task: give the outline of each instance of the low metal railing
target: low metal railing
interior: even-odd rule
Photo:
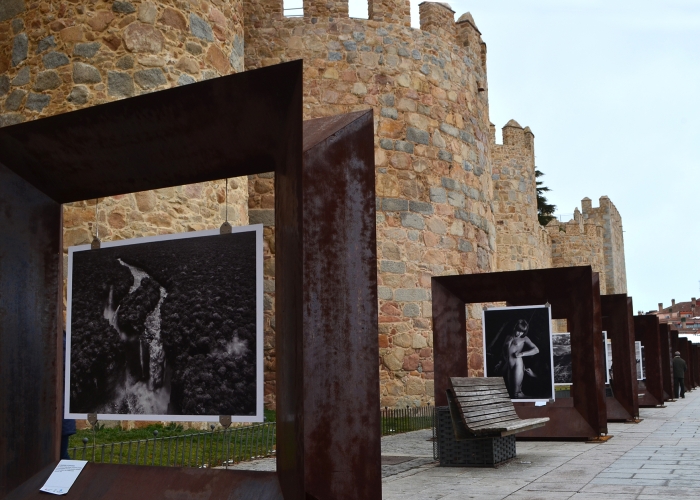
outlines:
[[[88,445],[89,439],[83,437],[83,446],[69,448],[69,454],[72,459],[92,461],[98,463],[105,463],[160,466],[208,467],[225,466],[244,461],[275,455],[276,439],[276,422],[269,422],[249,426],[235,427],[207,432],[198,432],[174,436],[158,437],[158,431],[154,431],[154,438],[92,445]]]
[[[405,409],[393,409],[385,408],[381,410],[381,430],[382,436],[395,434],[430,428],[433,426],[434,410],[434,406],[425,406],[423,407],[408,407]]]

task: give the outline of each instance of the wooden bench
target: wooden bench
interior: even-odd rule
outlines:
[[[447,398],[456,440],[464,440],[487,437],[502,437],[544,426],[549,418],[520,419],[516,413],[504,381],[502,377],[490,377],[486,378],[472,377],[455,377],[450,379],[450,387],[447,391]]]

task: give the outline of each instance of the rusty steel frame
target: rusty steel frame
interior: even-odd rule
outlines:
[[[601,305],[602,327],[611,341],[613,369],[613,377],[611,381],[612,397],[606,397],[606,411],[608,421],[631,421],[639,418],[638,384],[636,378],[636,370],[634,346],[633,310],[632,299],[625,294],[601,295]]]
[[[696,387],[700,386],[700,346],[691,342],[690,346],[692,351],[693,369],[693,381]]]
[[[595,439],[607,433],[603,340],[600,310],[599,274],[593,272],[590,266],[436,277],[432,277],[433,337],[435,368],[435,406],[447,406],[446,392],[450,377],[469,377],[466,329],[466,304],[477,303],[506,302],[515,306],[551,303],[552,318],[567,319],[571,335],[573,382],[572,398],[560,399],[543,407],[535,407],[533,403],[515,403],[516,411],[521,418],[550,417],[550,422],[544,427],[518,434],[519,438],[532,438]]]
[[[671,346],[671,337],[669,327],[669,325],[665,323],[660,323],[659,327],[661,350],[662,374],[663,380],[664,400],[675,400],[673,382],[672,364],[673,352]]]
[[[151,498],[207,491],[215,498],[261,498],[293,500],[381,499],[379,397],[376,268],[375,185],[372,111],[302,122],[302,62],[294,61],[0,129],[0,324],[0,425],[4,428],[0,445],[0,497],[15,489],[12,498],[40,498],[36,485],[47,478],[58,458],[61,410],[62,203],[271,171],[275,171],[277,410],[277,473],[214,470],[202,471],[89,463],[69,494],[76,498],[123,498],[124,487]]]
[[[644,359],[645,380],[639,383],[640,392],[645,395],[639,398],[639,407],[653,407],[662,406],[664,401],[664,395],[661,356],[661,345],[659,331],[659,322],[657,316],[653,315],[636,315],[634,319],[635,340],[641,342],[645,352]]]
[[[690,342],[687,338],[683,337],[678,337],[678,348],[677,350],[681,353],[681,357],[686,361],[687,367],[684,378],[685,386],[686,391],[690,391],[693,387],[690,373],[692,369],[692,362],[690,358]]]

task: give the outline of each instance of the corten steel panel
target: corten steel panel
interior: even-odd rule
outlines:
[[[672,365],[671,363],[673,356],[673,352],[671,348],[671,338],[668,324],[660,323],[659,326],[661,349],[662,372],[664,393],[665,400],[674,400]]]
[[[375,184],[373,115],[371,110],[348,115],[307,121],[304,130],[303,216],[304,232],[304,395],[305,497],[321,500],[381,500],[381,475],[379,375],[377,368],[378,326]]]
[[[684,337],[678,337],[678,350],[681,354],[680,353],[680,357],[686,361],[687,367],[684,378],[685,387],[686,391],[691,390],[691,380],[690,371],[692,366],[689,355],[690,351],[689,346],[690,342]]]
[[[693,373],[694,377],[693,382],[697,388],[700,383],[700,356],[699,358],[700,350],[700,346],[693,343],[691,346],[693,354],[692,358],[693,360]]]
[[[523,433],[518,437],[594,438],[607,433],[604,379],[603,339],[600,312],[600,293],[597,273],[593,273],[590,266],[438,277],[432,278],[433,322],[433,334],[435,365],[435,397],[437,406],[445,406],[449,377],[468,376],[465,303],[506,302],[512,305],[531,305],[551,303],[552,318],[567,319],[571,335],[574,394],[573,403],[558,403],[536,408],[533,403],[516,403],[516,410],[522,418],[548,416],[553,420],[544,427]]]
[[[276,173],[276,320],[278,437],[277,444],[279,489],[269,489],[271,499],[282,491],[286,500],[310,500],[305,487],[319,488],[318,498],[377,498],[380,474],[378,405],[376,279],[373,163],[365,153],[372,148],[371,115],[364,113],[312,123],[308,129],[309,168],[319,172],[338,167],[324,178],[304,181],[301,60],[166,91],[0,129],[0,159],[59,203],[270,171]],[[41,412],[35,432],[21,434],[25,427],[13,424],[3,429],[2,468],[8,464],[7,449],[51,449],[52,460],[58,456],[58,437],[55,427],[44,422],[57,422],[56,393],[60,394],[58,347],[60,340],[57,318],[60,300],[61,223],[58,209],[44,237],[32,238],[25,259],[53,247],[44,275],[47,285],[38,288],[33,306],[28,299],[26,307],[41,312],[43,342],[29,343],[27,353],[16,352],[21,340],[14,329],[0,344],[3,359],[8,356],[15,368],[22,356],[32,357],[36,385],[16,387],[2,402],[16,408],[38,408]],[[307,376],[322,362],[304,354],[304,348],[318,354],[331,333],[312,330],[320,325],[329,325],[349,338],[345,341],[363,367],[371,352],[372,370],[359,369],[349,388],[324,387]],[[305,450],[315,449],[320,415],[346,415],[347,430],[334,430],[330,448],[348,453],[333,464],[343,468],[342,484],[369,485],[358,490],[367,496],[327,496],[324,487],[335,493],[328,479],[314,477],[327,472],[327,466],[308,457]],[[120,469],[114,488],[126,483],[136,491],[147,491],[151,479],[140,470]],[[325,364],[322,376],[333,382],[347,376],[347,362],[337,352],[325,353],[339,362]],[[313,233],[317,215],[322,213],[326,224],[333,220],[352,221],[349,227],[338,226],[333,234]],[[186,490],[196,484],[196,471],[178,471],[174,480]],[[38,455],[23,469],[26,478],[39,471],[48,461]],[[323,162],[314,151],[331,151],[342,165]],[[16,237],[11,227],[1,227],[0,240]],[[235,498],[261,498],[256,494],[229,493]],[[111,495],[110,486],[103,485],[100,495]],[[350,393],[368,398],[364,401],[351,400]],[[322,199],[315,198],[322,184],[325,189]],[[40,217],[30,229],[42,229]],[[22,261],[2,258],[8,266]],[[317,281],[328,272],[328,284]],[[336,252],[332,261],[324,251]],[[210,471],[213,475],[238,472]],[[324,298],[311,295],[322,290]],[[333,323],[344,317],[346,324]],[[337,194],[330,187],[344,189]],[[356,246],[342,246],[351,240]],[[338,473],[331,481],[341,481]]]
[[[632,299],[625,294],[601,295],[602,328],[606,331],[612,347],[613,379],[611,383],[613,398],[606,398],[608,420],[627,420],[637,418],[639,414],[638,387],[636,376],[636,367],[634,347],[634,337]]]
[[[644,388],[644,397],[640,398],[639,407],[653,407],[662,405],[664,400],[661,358],[661,348],[658,318],[654,315],[638,315],[634,317],[635,341],[641,341],[644,351],[644,369],[645,373]]]
[[[63,203],[271,171],[286,164],[292,126],[300,129],[297,74],[302,61],[295,61],[152,93],[0,129],[0,161],[56,201]]]
[[[62,298],[60,273],[61,231],[61,206],[0,164],[0,430],[0,498],[57,458],[60,439],[60,423],[57,409],[60,379],[57,375],[62,369],[62,347],[59,351],[59,322]]]
[[[88,463],[80,474],[78,479],[67,494],[60,498],[85,500],[168,499],[238,499],[277,500],[281,498],[280,486],[275,473],[259,471],[233,471],[229,470],[106,464]],[[55,467],[56,461],[36,474],[8,496],[6,500],[32,499],[45,500],[50,496],[39,491]]]

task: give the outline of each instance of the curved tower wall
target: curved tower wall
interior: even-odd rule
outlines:
[[[151,1],[77,2],[31,2],[27,0],[7,0],[0,3],[0,126],[5,126],[241,71],[243,67],[243,44],[242,3],[237,0],[215,2]],[[124,195],[99,200],[97,216],[100,238],[104,241],[217,227],[224,221],[224,180]],[[95,232],[95,200],[64,205],[64,246],[90,243]],[[247,224],[247,178],[229,180],[229,218],[233,224]]]
[[[300,58],[304,59],[304,107],[306,119],[370,108],[374,109],[376,175],[379,302],[379,363],[381,372],[382,406],[399,406],[426,403],[433,397],[433,371],[430,278],[437,275],[484,272],[493,270],[496,239],[491,200],[492,184],[491,177],[485,46],[471,16],[463,16],[462,22],[454,23],[454,12],[441,3],[425,3],[420,6],[421,30],[408,27],[408,2],[374,0],[370,6],[370,20],[347,18],[347,2],[305,1],[303,18],[284,18],[281,1],[245,2],[246,68],[250,69]],[[272,177],[251,177],[249,184],[249,208],[251,221],[273,221]],[[266,369],[274,370],[274,256],[270,250],[266,257],[266,320],[267,324]],[[481,334],[479,329],[469,346],[477,355],[481,349]],[[274,373],[268,373],[268,403],[274,398]],[[267,248],[274,249],[272,227],[266,229]],[[478,328],[476,320],[469,327]]]

